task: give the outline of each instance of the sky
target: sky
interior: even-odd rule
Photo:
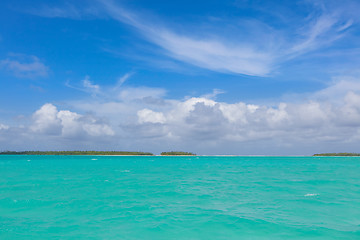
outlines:
[[[163,151],[189,151],[199,154],[278,155],[306,155],[323,152],[359,152],[360,136],[360,1],[313,0],[295,1],[225,0],[221,1],[110,0],[46,1],[4,0],[0,2],[0,151],[13,150],[101,150],[148,151],[157,154]]]

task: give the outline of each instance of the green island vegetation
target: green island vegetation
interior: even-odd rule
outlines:
[[[171,151],[169,152],[162,152],[161,155],[164,156],[179,156],[183,155],[190,156],[196,156],[196,154],[189,152],[175,151]]]
[[[358,153],[348,153],[344,152],[346,153],[325,153],[315,154],[312,156],[360,156],[360,154]]]
[[[151,156],[155,155],[153,153],[145,152],[141,152],[121,151],[18,151],[2,151],[4,152],[0,152],[0,155],[142,155]]]

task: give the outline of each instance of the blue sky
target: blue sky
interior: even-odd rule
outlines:
[[[248,0],[214,1],[139,1],[84,0],[80,1],[1,1],[0,6],[0,150],[70,150],[74,149],[137,150],[157,152],[168,150],[183,150],[206,154],[307,154],[332,151],[356,151],[360,140],[360,45],[359,16],[360,4],[356,1],[252,1]]]

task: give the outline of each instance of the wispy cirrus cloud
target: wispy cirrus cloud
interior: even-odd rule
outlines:
[[[80,85],[78,84],[77,86],[73,86],[69,81],[65,82],[65,86],[76,90],[89,93],[93,96],[95,96],[101,94],[102,94],[102,90],[99,85],[92,83],[89,76],[87,74],[83,80],[82,80]]]
[[[100,86],[96,84],[94,84],[90,81],[90,77],[88,76],[87,75],[83,81],[82,81],[84,89],[85,89],[85,91],[91,92],[94,96],[100,93]]]
[[[44,77],[48,76],[49,68],[43,63],[42,63],[38,57],[32,55],[16,54],[9,54],[9,57],[0,61],[0,68],[1,68],[6,71],[11,73],[17,77],[22,78],[29,78]]]
[[[347,35],[349,29],[358,23],[353,19],[355,14],[350,14],[337,4],[330,4],[320,1],[302,3],[308,5],[308,15],[303,17],[295,23],[291,21],[286,22],[286,17],[282,16],[283,25],[271,26],[272,23],[250,18],[241,17],[233,19],[233,23],[226,31],[226,27],[219,26],[221,23],[205,23],[206,29],[201,28],[201,23],[196,23],[195,27],[184,26],[181,31],[176,27],[159,19],[155,20],[151,17],[142,15],[125,7],[120,3],[110,0],[89,1],[85,7],[68,4],[62,7],[45,7],[35,14],[46,17],[59,17],[80,19],[84,16],[109,17],[124,24],[131,26],[143,36],[147,41],[158,46],[162,51],[157,52],[180,62],[192,65],[200,68],[222,73],[241,74],[253,76],[267,76],[275,72],[277,68],[292,59],[328,46]],[[281,11],[276,14],[281,15]],[[227,32],[224,37],[223,32]]]
[[[345,35],[347,29],[351,27],[353,23],[352,19],[342,20],[339,15],[331,14],[323,14],[310,20],[309,23],[304,30],[300,31],[300,34],[298,42],[288,50],[288,54],[293,57],[304,54],[304,53],[318,49],[322,47],[330,45],[333,42],[341,38]]]
[[[296,35],[285,31],[279,31],[271,33],[264,32],[260,35],[254,31],[247,28],[239,35],[225,39],[215,32],[201,33],[207,37],[200,37],[193,33],[187,34],[177,32],[176,29],[172,29],[161,24],[156,24],[142,18],[130,11],[122,7],[110,0],[99,0],[103,5],[106,13],[111,17],[116,20],[134,27],[150,41],[165,50],[165,54],[177,60],[203,68],[219,72],[242,74],[254,76],[265,76],[270,74],[275,70],[276,66],[296,57],[322,48],[345,36],[347,31],[354,23],[350,16],[346,16],[343,12],[337,9],[327,9],[321,8],[314,4],[314,13],[310,12],[308,17],[304,19],[300,29],[295,29]],[[257,21],[247,20],[248,24],[258,26]],[[267,23],[260,23],[266,25],[270,27]]]
[[[65,86],[82,92],[89,93],[92,97],[96,97],[103,98],[110,100],[115,100],[130,101],[134,99],[139,99],[151,96],[163,97],[166,93],[165,89],[159,88],[151,88],[142,86],[140,87],[126,87],[122,85],[131,78],[130,77],[135,73],[133,72],[129,72],[118,78],[117,82],[113,85],[101,86],[94,81],[92,81],[88,75],[78,84],[72,85],[69,81],[65,82]]]
[[[178,60],[203,68],[215,71],[221,72],[242,74],[258,76],[262,76],[267,75],[270,71],[273,57],[270,52],[259,51],[255,46],[240,44],[232,44],[221,41],[215,38],[209,39],[199,38],[195,36],[179,34],[174,31],[164,27],[153,24],[146,23],[145,19],[140,19],[137,15],[125,9],[111,1],[101,1],[107,13],[113,18],[121,22],[131,25],[141,32],[148,40],[164,49],[167,55]]]

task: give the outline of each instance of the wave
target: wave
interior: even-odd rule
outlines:
[[[318,196],[320,194],[314,193],[310,193],[303,195],[306,197],[314,196]]]

